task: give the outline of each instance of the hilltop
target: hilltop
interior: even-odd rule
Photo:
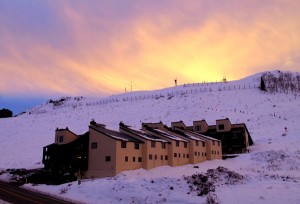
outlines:
[[[160,167],[149,171],[139,170],[125,172],[113,179],[96,179],[92,181],[86,181],[79,187],[74,184],[71,188],[66,185],[53,187],[41,186],[33,187],[37,189],[59,194],[61,189],[66,188],[66,192],[63,196],[92,203],[96,201],[110,202],[141,203],[185,202],[193,203],[204,199],[188,193],[188,186],[184,184],[183,175],[188,176],[198,172],[205,172],[210,168],[222,166],[235,171],[245,176],[246,180],[243,184],[238,184],[230,186],[217,187],[216,195],[222,203],[240,203],[241,199],[247,199],[251,202],[270,203],[291,203],[300,202],[298,193],[300,178],[299,124],[300,120],[300,93],[290,88],[275,91],[265,92],[259,90],[261,76],[275,76],[279,78],[281,72],[275,71],[266,73],[259,73],[237,81],[212,83],[200,83],[186,84],[161,90],[130,92],[103,98],[67,97],[50,100],[25,112],[17,117],[0,119],[0,140],[1,144],[0,155],[0,168],[34,168],[41,167],[42,147],[54,142],[55,129],[67,127],[77,134],[82,134],[87,131],[89,122],[93,119],[100,123],[106,124],[108,128],[117,130],[120,121],[139,129],[142,122],[157,122],[161,121],[167,125],[171,122],[182,120],[189,126],[195,120],[204,119],[210,124],[214,124],[216,119],[229,118],[234,123],[246,123],[255,145],[250,148],[251,152],[233,159],[220,161],[208,161],[198,164],[199,168],[195,169],[190,165],[179,167]],[[292,81],[297,87],[299,73],[285,72],[292,76]],[[271,87],[273,81],[268,81],[267,86]],[[173,186],[174,190],[170,191],[170,186]]]

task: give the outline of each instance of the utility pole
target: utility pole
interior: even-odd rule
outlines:
[[[174,80],[175,84],[176,87],[177,85],[177,76]]]

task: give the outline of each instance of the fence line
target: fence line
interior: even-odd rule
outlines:
[[[188,84],[183,85],[183,87],[188,88],[194,87],[194,88],[186,90],[171,91],[169,92],[157,94],[147,94],[136,96],[130,96],[124,97],[118,96],[114,97],[112,96],[108,98],[84,103],[86,104],[78,103],[63,103],[60,105],[53,106],[53,109],[55,109],[67,107],[71,107],[76,108],[79,106],[95,106],[107,104],[112,103],[116,103],[120,101],[135,101],[149,99],[155,99],[164,98],[171,99],[172,97],[181,95],[182,96],[190,94],[196,94],[217,91],[231,91],[238,90],[253,89],[258,87],[254,84],[234,85],[228,85],[226,86],[227,83],[221,82],[218,82],[214,83],[208,83],[209,84],[209,85],[214,84],[214,86],[210,86],[206,85],[207,83],[198,83]],[[220,86],[215,86],[218,85]]]

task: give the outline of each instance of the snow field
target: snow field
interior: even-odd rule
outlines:
[[[146,171],[142,169],[124,172],[113,178],[107,178],[88,180],[84,180],[80,186],[76,182],[55,186],[38,185],[34,186],[27,184],[25,188],[31,188],[85,203],[206,203],[206,196],[200,197],[192,193],[188,194],[188,185],[183,177],[197,173],[202,173],[212,168],[223,166],[244,176],[247,180],[242,184],[217,186],[215,194],[220,203],[300,203],[300,173],[299,169],[300,163],[300,95],[280,93],[272,94],[262,92],[254,88],[239,90],[228,89],[219,91],[220,83],[207,85],[212,91],[182,94],[167,98],[167,93],[195,89],[193,86],[180,86],[162,90],[147,92],[135,92],[112,96],[119,102],[109,102],[96,105],[88,105],[99,99],[83,98],[78,101],[71,98],[64,103],[73,105],[53,108],[53,104],[43,104],[18,117],[6,119],[0,119],[0,143],[6,145],[1,145],[0,152],[0,169],[13,168],[34,168],[41,167],[42,147],[54,142],[55,129],[67,127],[76,134],[82,134],[88,131],[89,122],[93,119],[98,123],[104,123],[109,128],[117,130],[120,121],[137,129],[141,127],[142,122],[162,122],[169,126],[172,121],[183,121],[190,126],[194,120],[204,119],[210,124],[215,124],[215,120],[228,117],[232,123],[245,123],[254,141],[254,146],[250,147],[250,153],[241,155],[232,159],[207,161],[196,165],[188,165],[177,167],[164,166]],[[243,86],[243,84],[255,83],[259,85],[259,74],[241,80],[227,83],[226,86]],[[160,94],[166,97],[122,101],[122,98],[129,96],[139,96],[149,94]]]

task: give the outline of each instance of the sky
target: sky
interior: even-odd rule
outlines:
[[[12,102],[28,101],[63,96],[87,96],[100,97],[131,90],[150,90],[173,86],[175,78],[179,84],[208,81],[220,81],[225,77],[229,80],[239,79],[263,71],[276,69],[294,71],[300,71],[300,1],[290,0],[233,0],[223,1],[217,0],[207,1],[155,0],[151,1],[135,0],[112,0],[108,1],[94,0],[85,1],[75,0],[23,0],[0,0],[0,109],[5,105],[2,101],[9,101],[11,107],[20,107]]]

